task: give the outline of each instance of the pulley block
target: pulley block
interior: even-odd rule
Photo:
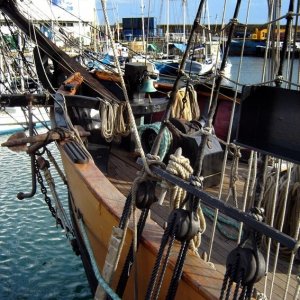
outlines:
[[[176,229],[175,230],[175,235],[176,239],[182,242],[191,240],[197,233],[199,230],[199,222],[194,212],[179,208],[172,211],[169,216],[168,223],[173,222]]]
[[[138,209],[150,208],[150,207],[153,203],[157,201],[157,199],[155,195],[155,187],[156,183],[153,181],[142,181],[139,185],[136,194],[136,207],[140,208]]]

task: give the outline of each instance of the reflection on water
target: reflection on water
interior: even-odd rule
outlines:
[[[16,194],[21,191],[27,192],[31,191],[30,178],[30,159],[25,153],[14,153],[0,146],[0,192],[0,283],[0,299],[37,299],[91,299],[90,291],[80,258],[74,254],[69,243],[61,229],[56,227],[55,220],[50,213],[42,195],[40,191],[32,198],[21,201],[16,199]],[[65,188],[60,180],[56,180],[58,192],[62,192]],[[0,143],[4,142],[8,136],[0,136]],[[52,169],[52,176],[57,175]],[[67,199],[62,199],[65,203]]]
[[[222,81],[224,85],[234,86],[235,84],[233,82],[238,82],[243,85],[247,84],[248,85],[253,85],[260,84],[262,80],[262,76],[264,64],[264,57],[243,57],[241,64],[240,61],[241,61],[240,57],[230,57],[229,59],[232,65],[229,79],[232,81],[229,81],[225,79]],[[295,60],[293,67],[289,62],[284,62],[283,75],[283,79],[288,81],[290,76],[290,72],[287,72],[292,68],[292,75],[291,80],[295,85],[298,81],[299,65],[299,59]],[[269,70],[270,64],[265,67],[266,76],[264,82],[269,80],[267,75]],[[284,83],[281,87],[285,87]]]

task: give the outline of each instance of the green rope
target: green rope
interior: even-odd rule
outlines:
[[[168,151],[169,151],[172,139],[172,136],[170,132],[166,127],[163,132],[163,135],[158,153],[159,156],[161,160],[163,160]],[[154,122],[156,123],[146,124],[142,125],[138,127],[138,130],[141,140],[143,140],[143,134],[145,131],[146,130],[150,129],[154,131],[157,135],[158,134],[161,124],[161,122]]]
[[[225,217],[219,214],[218,213],[217,227],[218,231],[227,238],[234,241],[238,240],[238,233],[237,234],[233,234],[227,231],[223,225],[226,225],[231,227],[238,232],[239,231],[239,222],[229,217]],[[215,215],[215,211],[207,207],[203,207],[202,209],[205,216],[209,218],[212,222],[214,219]]]
[[[93,270],[97,279],[98,283],[113,300],[120,300],[119,296],[115,293],[104,279],[100,273],[98,269],[96,261],[88,238],[85,229],[82,219],[79,219],[80,227],[83,239],[87,250],[89,255]]]

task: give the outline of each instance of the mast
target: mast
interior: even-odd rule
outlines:
[[[20,59],[19,64],[20,79],[21,87],[21,92],[24,92],[25,90],[24,73],[24,63],[23,59]],[[20,49],[18,49],[21,53],[22,49],[22,34],[21,30],[18,30],[18,43],[17,47]]]
[[[78,26],[79,42],[79,58],[81,64],[82,62],[82,56],[83,52],[82,49],[83,45],[82,40],[82,22],[80,12],[80,4],[79,0],[78,0],[78,4],[77,2],[78,8],[78,12],[79,16],[78,19],[79,21]]]
[[[171,0],[167,0],[166,18],[167,24],[166,35],[167,51],[166,49],[167,56],[168,58],[169,54],[169,1]]]
[[[182,0],[183,12],[183,41],[185,44],[186,40],[186,35],[185,31],[186,21],[186,4],[187,0]]]
[[[106,22],[105,25],[105,49],[106,47],[105,52],[108,53],[108,42],[109,44],[108,35],[108,30]],[[103,0],[103,14],[104,16],[106,9],[107,11],[107,0]]]
[[[142,22],[142,35],[143,49],[143,53],[144,55],[146,51],[145,50],[145,33],[144,18],[144,2],[145,1],[141,0],[141,10],[142,18],[141,16]]]
[[[94,51],[97,52],[97,28],[96,30],[97,26],[97,22],[96,19],[97,21],[96,12],[96,5],[94,8],[94,14],[93,29],[92,28],[93,32],[93,39]]]

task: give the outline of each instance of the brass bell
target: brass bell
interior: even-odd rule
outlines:
[[[143,79],[142,83],[141,84],[140,89],[139,91],[143,93],[150,93],[155,92],[157,91],[155,87],[154,88],[154,84],[155,80],[151,79],[147,74]]]

